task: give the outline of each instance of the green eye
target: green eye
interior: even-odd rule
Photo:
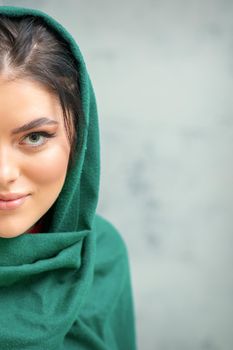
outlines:
[[[30,141],[25,143],[28,145],[34,147],[38,147],[43,145],[47,142],[49,138],[51,138],[55,137],[55,133],[50,133],[42,131],[40,132],[33,132],[25,136],[23,140],[29,139],[28,140]]]
[[[29,134],[31,135],[27,137],[34,143],[38,143],[35,141],[38,141],[38,137],[40,139],[41,136],[43,136],[38,133],[31,133],[33,134]]]

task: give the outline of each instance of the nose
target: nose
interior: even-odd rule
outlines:
[[[2,147],[0,147],[0,189],[5,187],[10,183],[14,182],[19,176],[19,167],[17,163],[17,161],[13,154],[13,152],[10,152]]]

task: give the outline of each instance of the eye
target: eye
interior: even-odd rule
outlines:
[[[35,148],[43,145],[47,142],[49,138],[51,138],[55,137],[56,134],[54,133],[50,133],[42,131],[38,132],[33,132],[25,136],[23,139],[24,140],[28,139],[31,142],[26,142],[26,144]]]

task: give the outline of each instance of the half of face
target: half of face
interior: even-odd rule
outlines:
[[[51,207],[59,196],[65,181],[70,155],[70,146],[64,123],[62,110],[58,98],[39,83],[27,80],[22,80],[9,81],[0,76],[0,237],[11,238],[27,232]]]

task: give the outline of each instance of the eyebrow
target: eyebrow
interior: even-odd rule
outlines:
[[[58,124],[60,123],[56,121],[45,117],[41,117],[43,118],[40,118],[33,120],[26,124],[18,128],[13,129],[12,132],[13,135],[30,130],[34,128],[38,127],[42,125],[47,125]]]

